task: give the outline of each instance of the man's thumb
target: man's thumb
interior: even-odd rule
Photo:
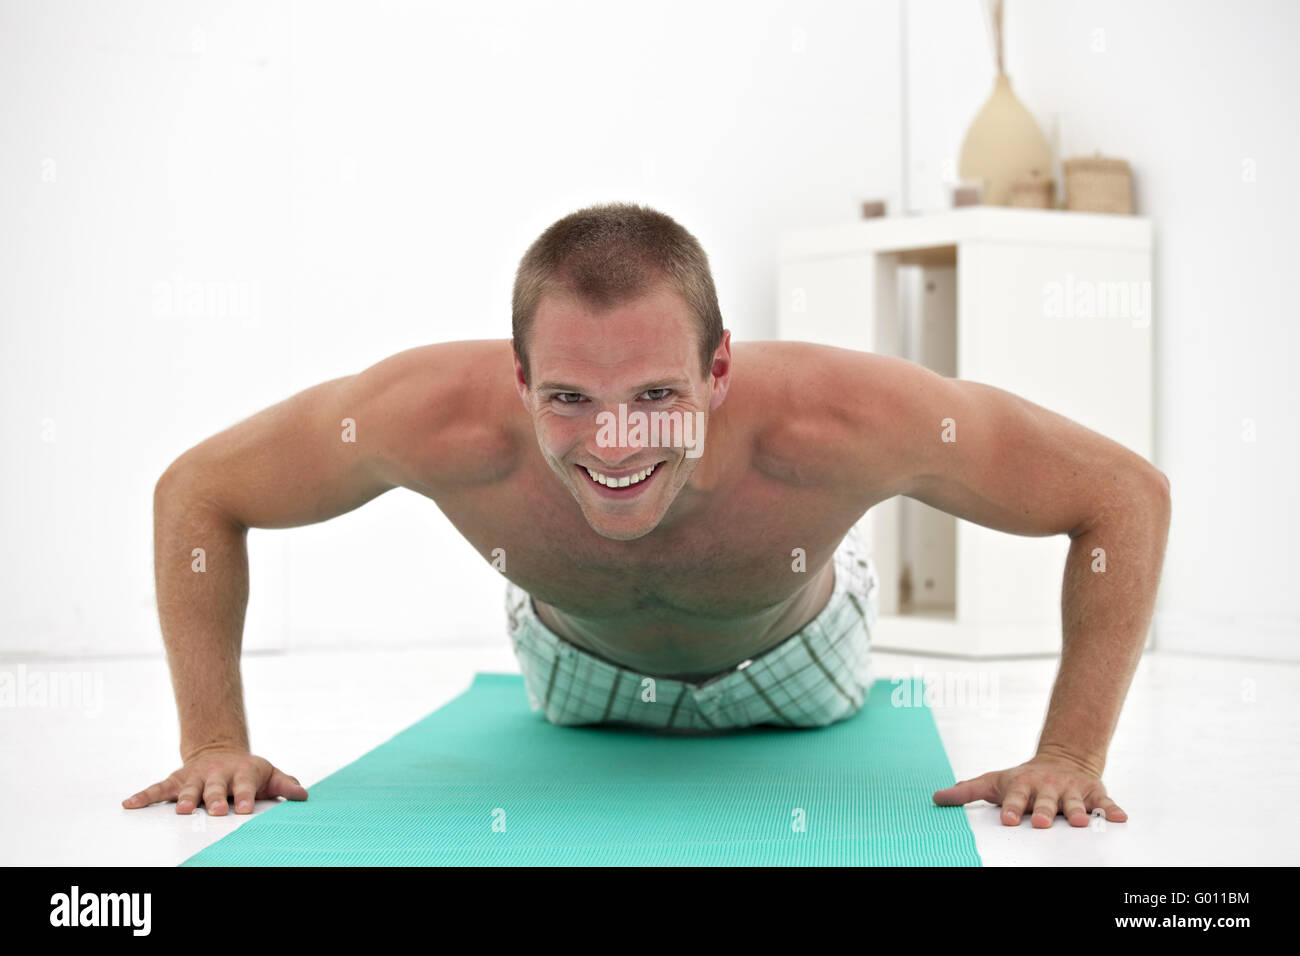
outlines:
[[[264,791],[267,797],[283,796],[287,799],[301,801],[308,799],[307,791],[296,778],[290,776],[277,769],[273,769]]]
[[[983,800],[993,803],[1000,803],[995,784],[997,773],[987,773],[978,777],[958,782],[951,787],[937,791],[933,796],[934,803],[941,806],[963,805],[976,800]]]

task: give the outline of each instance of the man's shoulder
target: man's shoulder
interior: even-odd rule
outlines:
[[[931,372],[923,367],[896,357],[800,341],[762,341],[733,345],[737,382],[727,400],[752,409],[759,460],[767,463],[766,470],[834,483],[866,469],[883,478],[898,455],[911,425],[912,396]]]
[[[508,404],[520,405],[513,383],[512,349],[510,339],[445,342],[416,347],[396,353],[366,369],[361,375],[369,380],[367,390],[385,406],[411,414],[424,427],[473,426],[478,423],[498,422]]]
[[[813,423],[844,421],[859,425],[863,416],[874,411],[896,411],[899,401],[905,401],[908,391],[917,388],[928,371],[917,364],[892,356],[801,341],[757,341],[733,345],[736,383],[741,387],[743,397],[761,405],[778,423],[807,414]]]
[[[382,429],[388,458],[400,462],[408,483],[428,487],[486,482],[510,472],[521,446],[518,435],[523,410],[513,384],[512,346],[509,339],[444,342],[416,347],[392,355],[360,373],[369,380],[364,392],[371,397],[369,411]]]
[[[811,368],[828,364],[897,362],[904,361],[884,354],[799,340],[747,340],[732,343],[733,352],[750,356],[749,360],[755,360],[766,363],[790,364],[800,367]]]
[[[392,378],[418,379],[422,376],[443,377],[458,370],[467,373],[505,373],[508,381],[512,373],[511,342],[508,338],[440,342],[410,348],[393,354],[370,367],[367,371],[386,374]]]

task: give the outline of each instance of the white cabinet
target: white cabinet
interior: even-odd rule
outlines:
[[[1152,364],[1151,222],[1145,218],[1043,210],[973,207],[929,215],[871,220],[789,234],[782,243],[779,284],[779,337],[902,356],[949,376],[1004,388],[1101,433],[1151,460],[1153,451]],[[1069,538],[1021,538],[962,521],[900,496],[871,508],[861,524],[880,574],[882,593],[875,647],[913,652],[985,656],[1058,653],[1061,639],[1061,588]]]

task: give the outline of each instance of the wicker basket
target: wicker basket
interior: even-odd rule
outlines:
[[[1053,207],[1054,193],[1054,183],[1052,179],[1038,176],[1036,172],[1027,177],[1017,180],[1011,185],[1010,206],[1014,207],[1048,209]]]
[[[1103,157],[1097,153],[1094,157],[1082,157],[1064,161],[1065,208],[1069,210],[1119,214],[1132,214],[1132,186],[1129,165],[1125,160]]]

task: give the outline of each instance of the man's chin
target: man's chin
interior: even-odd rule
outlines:
[[[592,524],[592,529],[600,535],[611,540],[622,541],[629,541],[639,539],[654,530],[654,526],[637,529],[608,529]]]
[[[651,515],[615,516],[596,512],[588,508],[580,500],[581,510],[590,527],[599,535],[608,539],[626,541],[641,538],[653,531],[658,525],[660,518]]]
[[[603,537],[613,540],[625,541],[638,539],[653,531],[657,525],[657,521],[644,519],[632,520],[610,520],[605,516],[594,516],[590,514],[584,514],[589,525],[595,532]]]

